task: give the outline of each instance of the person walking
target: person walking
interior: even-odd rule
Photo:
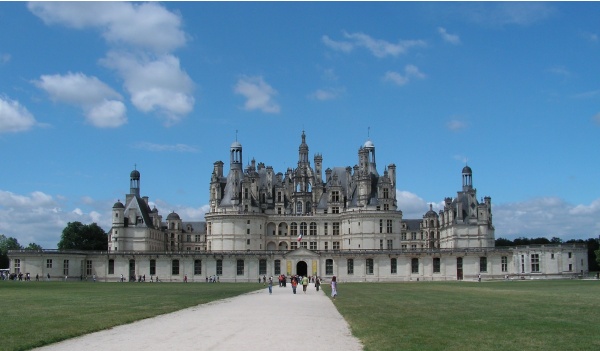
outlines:
[[[302,283],[304,295],[305,293],[306,295],[307,287],[309,280],[307,276],[305,276],[302,279]]]
[[[296,277],[292,277],[291,282],[293,293],[294,294],[296,294],[296,288],[298,283]]]
[[[331,290],[332,288],[331,295],[332,297],[335,301],[337,294],[337,285],[336,276],[333,276],[331,282]]]
[[[271,275],[268,280],[268,286],[269,294],[272,294],[273,279]]]
[[[315,284],[316,290],[318,293],[320,286],[320,278],[318,277],[315,278]]]

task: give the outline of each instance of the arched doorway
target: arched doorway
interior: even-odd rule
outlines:
[[[300,276],[306,276],[308,275],[307,268],[307,263],[304,261],[299,261],[296,266],[296,274]]]

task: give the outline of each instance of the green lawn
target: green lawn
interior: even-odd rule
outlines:
[[[461,282],[381,283],[377,284],[359,283],[340,284],[335,305],[350,325],[353,334],[363,342],[366,350],[520,350],[600,350],[600,281],[561,280],[556,281]],[[324,284],[324,290],[329,294],[331,289]]]
[[[220,299],[226,298],[263,288],[263,284],[236,283],[219,283],[215,284],[197,283],[102,283],[80,282],[30,282],[0,281],[0,350],[26,350],[84,334],[143,319]]]
[[[561,280],[556,281],[466,282],[372,283],[343,283],[338,286],[339,297],[334,303],[350,325],[354,335],[361,339],[367,350],[559,350],[600,350],[600,281]],[[263,288],[263,284],[233,283],[208,284],[202,283],[157,283],[25,282],[0,281],[1,316],[0,321],[0,350],[25,350],[106,328]],[[323,285],[324,290],[329,294],[329,286]]]

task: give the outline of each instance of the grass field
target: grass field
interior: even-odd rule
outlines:
[[[353,334],[363,342],[366,350],[520,350],[600,350],[600,281],[561,280],[554,281],[465,282],[378,284],[356,283],[339,284],[335,305],[350,325]],[[324,284],[324,290],[329,294],[331,289]]]
[[[263,288],[260,284],[236,283],[201,284],[195,283],[186,284],[162,283],[102,283],[80,282],[30,282],[0,281],[0,350],[26,350],[96,331],[212,301],[230,297]]]
[[[600,281],[563,280],[557,281],[468,282],[372,283],[345,283],[338,286],[339,295],[335,305],[351,326],[352,331],[363,343],[368,351],[383,350],[600,350]],[[13,282],[0,280],[1,315],[0,322],[0,350],[25,350],[95,331],[263,288],[263,285],[243,283],[200,284],[162,283],[158,284],[118,283]],[[323,285],[324,290],[329,294],[329,286]]]

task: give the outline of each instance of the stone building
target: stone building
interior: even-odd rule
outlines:
[[[358,149],[356,166],[323,168],[323,155],[315,154],[311,165],[306,135],[302,132],[296,168],[276,173],[272,167],[253,160],[243,169],[243,146],[237,141],[231,144],[229,168],[226,175],[223,161],[214,162],[210,183],[209,212],[205,214],[205,222],[184,222],[176,212],[169,213],[164,221],[156,208],[149,208],[149,198],[140,196],[141,173],[135,169],[130,175],[130,190],[123,203],[119,200],[114,204],[107,252],[15,251],[10,253],[12,272],[25,272],[63,278],[95,275],[104,281],[119,281],[122,274],[127,279],[158,277],[164,281],[206,281],[208,276],[218,276],[221,281],[255,281],[260,276],[276,276],[280,274],[318,275],[327,279],[334,275],[343,281],[472,280],[481,275],[482,279],[570,277],[588,271],[586,247],[574,245],[552,245],[509,248],[496,248],[491,198],[486,196],[479,203],[473,183],[473,170],[467,165],[461,170],[462,186],[455,197],[445,197],[443,209],[436,213],[431,205],[421,218],[405,219],[396,199],[397,180],[395,163],[384,167],[382,174],[377,170],[375,145],[369,140]]]

